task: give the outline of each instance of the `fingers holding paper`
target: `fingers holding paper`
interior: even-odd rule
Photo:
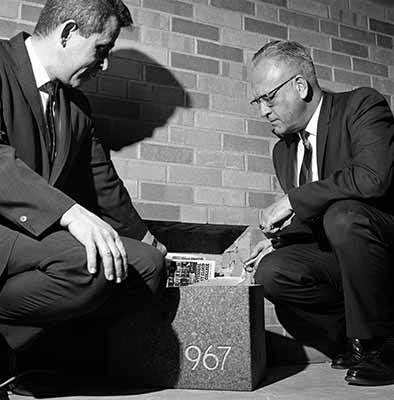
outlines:
[[[290,217],[293,213],[292,207],[289,200],[288,195],[284,195],[284,196],[269,206],[264,209],[260,210],[260,216],[259,221],[260,227],[264,233],[273,233],[277,232],[280,228],[282,223]]]
[[[273,249],[270,239],[265,239],[263,240],[258,242],[255,246],[251,252],[250,257],[246,260],[244,262],[245,268],[248,269],[253,269],[257,267],[264,256],[274,250]]]

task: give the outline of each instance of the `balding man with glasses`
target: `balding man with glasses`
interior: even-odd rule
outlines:
[[[329,93],[322,91],[317,80],[312,60],[306,49],[297,42],[273,41],[261,48],[254,56],[252,62],[252,90],[254,98],[250,103],[259,107],[262,117],[271,124],[273,133],[280,139],[274,146],[273,159],[276,174],[285,195],[260,212],[260,227],[273,241],[276,250],[263,257],[256,267],[255,281],[264,285],[266,297],[276,305],[278,313],[290,316],[288,330],[295,335],[300,334],[294,326],[302,326],[304,331],[312,328],[325,335],[336,347],[339,353],[333,355],[332,368],[347,369],[345,380],[353,385],[382,385],[394,383],[394,367],[382,349],[394,332],[394,269],[392,252],[394,241],[394,193],[393,176],[394,154],[394,118],[386,99],[372,88],[359,88],[345,93]],[[255,256],[259,250],[258,245],[250,257]]]

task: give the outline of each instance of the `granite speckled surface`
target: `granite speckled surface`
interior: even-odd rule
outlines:
[[[224,285],[195,285],[167,289],[165,311],[140,316],[139,320],[124,318],[111,330],[109,348],[109,375],[118,377],[150,387],[165,387],[202,389],[250,391],[257,387],[264,375],[266,366],[265,349],[263,289],[261,285]]]

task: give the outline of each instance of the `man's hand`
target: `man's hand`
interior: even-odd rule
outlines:
[[[108,224],[94,214],[78,204],[76,204],[63,214],[60,220],[60,225],[66,228],[81,244],[85,246],[87,258],[87,267],[89,272],[93,274],[97,271],[97,254],[101,257],[106,278],[111,281],[115,279],[118,284],[127,277],[127,268],[128,268],[126,251],[120,238],[116,231]]]
[[[265,239],[260,241],[254,246],[249,257],[249,258],[244,261],[244,265],[247,266],[252,266],[256,269],[261,260],[272,248],[271,243],[268,239]]]
[[[292,215],[293,211],[287,194],[280,199],[268,207],[260,211],[260,226],[264,233],[274,233],[281,228],[277,224],[282,222]]]

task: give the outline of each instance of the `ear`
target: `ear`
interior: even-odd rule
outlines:
[[[295,82],[296,88],[299,94],[301,99],[304,100],[308,97],[309,86],[308,82],[302,75],[298,75],[295,79]]]
[[[62,47],[65,48],[69,39],[71,38],[72,32],[76,31],[78,28],[78,26],[74,20],[70,20],[66,21],[62,24],[61,33],[60,39]]]

